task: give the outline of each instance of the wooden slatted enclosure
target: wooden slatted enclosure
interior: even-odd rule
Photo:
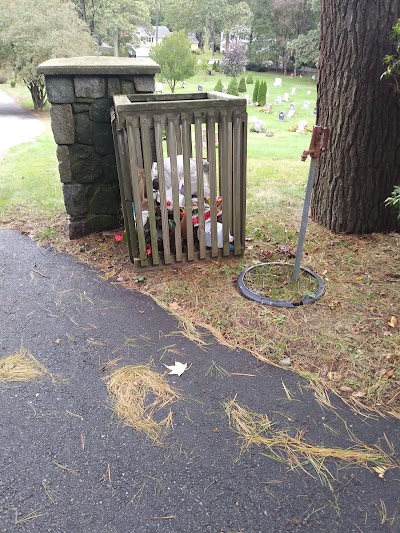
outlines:
[[[246,99],[220,93],[209,93],[126,95],[114,96],[114,109],[112,113],[112,124],[123,211],[131,261],[139,268],[155,268],[185,262],[243,255],[245,246],[246,190],[247,124]]]

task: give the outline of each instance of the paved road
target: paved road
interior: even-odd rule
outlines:
[[[25,109],[16,103],[5,93],[0,90],[0,160],[12,146],[33,140],[45,130],[45,125],[43,121],[39,119],[31,112]]]
[[[144,295],[130,291],[102,279],[98,272],[77,262],[71,257],[36,245],[27,237],[12,231],[0,231],[0,356],[10,354],[23,345],[52,372],[66,380],[55,384],[49,379],[28,383],[2,384],[0,388],[0,532],[131,533],[245,532],[256,533],[309,531],[334,532],[394,532],[400,529],[399,470],[388,472],[383,481],[374,473],[358,467],[341,469],[332,464],[334,494],[317,479],[278,463],[263,455],[263,449],[254,447],[240,457],[236,435],[229,426],[221,403],[232,398],[256,411],[268,414],[278,428],[303,428],[310,442],[333,446],[350,446],[343,421],[366,443],[376,443],[385,433],[399,451],[399,423],[392,420],[362,421],[337,400],[337,410],[322,411],[303,381],[295,374],[262,364],[246,352],[229,350],[208,337],[209,345],[203,350],[181,335],[176,320]],[[161,373],[176,360],[192,365],[181,377],[169,376],[170,383],[182,391],[183,399],[174,404],[174,427],[163,448],[155,446],[131,429],[118,424],[109,405],[101,367],[106,361],[122,356],[118,365],[153,361],[154,368]],[[254,375],[223,377],[207,373],[213,361],[229,371]],[[386,505],[388,519],[381,521],[382,501]],[[283,389],[282,381],[294,396],[290,402]],[[166,351],[168,347],[181,355]],[[74,470],[63,470],[57,464]]]

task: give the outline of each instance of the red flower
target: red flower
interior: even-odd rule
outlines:
[[[123,236],[119,234],[116,234],[114,237],[115,241],[117,242],[121,242],[123,240]]]

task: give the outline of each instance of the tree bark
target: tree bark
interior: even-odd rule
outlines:
[[[340,4],[335,0],[321,0],[321,36],[319,70],[317,123],[330,128],[330,141],[328,151],[321,158],[315,181],[310,215],[316,221],[334,232],[355,233],[387,232],[398,228],[395,213],[384,205],[384,201],[400,181],[400,99],[389,82],[380,80],[384,68],[382,62],[385,55],[393,52],[394,46],[389,40],[389,35],[400,14],[400,0],[343,0]]]

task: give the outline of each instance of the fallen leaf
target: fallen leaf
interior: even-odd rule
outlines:
[[[350,387],[343,385],[338,389],[342,392],[345,392],[350,393],[355,392],[353,391],[355,390]]]
[[[56,338],[58,339],[55,339],[54,343],[56,344],[60,344],[61,343],[61,339],[60,338]]]
[[[329,372],[328,373],[328,379],[332,381],[339,381],[341,378],[342,377],[340,373],[339,372],[331,371]]]
[[[175,364],[170,366],[166,365],[163,365],[170,370],[169,375],[176,375],[180,376],[186,371],[187,367],[187,363],[184,364],[176,361],[175,360]]]
[[[398,323],[398,319],[394,316],[391,316],[390,321],[389,320],[388,324],[390,327],[394,328],[396,327]]]
[[[375,376],[379,377],[383,377],[386,374],[387,370],[385,369],[380,369],[375,372]]]
[[[353,392],[351,396],[355,398],[360,398],[365,397],[365,391],[355,391],[357,392]]]
[[[392,369],[390,370],[388,370],[385,375],[385,377],[390,378],[394,375],[394,370]]]
[[[280,359],[279,364],[281,364],[283,366],[290,366],[291,364],[291,360],[290,358],[286,358],[281,360]]]
[[[173,302],[169,304],[169,308],[172,310],[177,310],[181,309],[180,304],[179,306],[178,302]]]

